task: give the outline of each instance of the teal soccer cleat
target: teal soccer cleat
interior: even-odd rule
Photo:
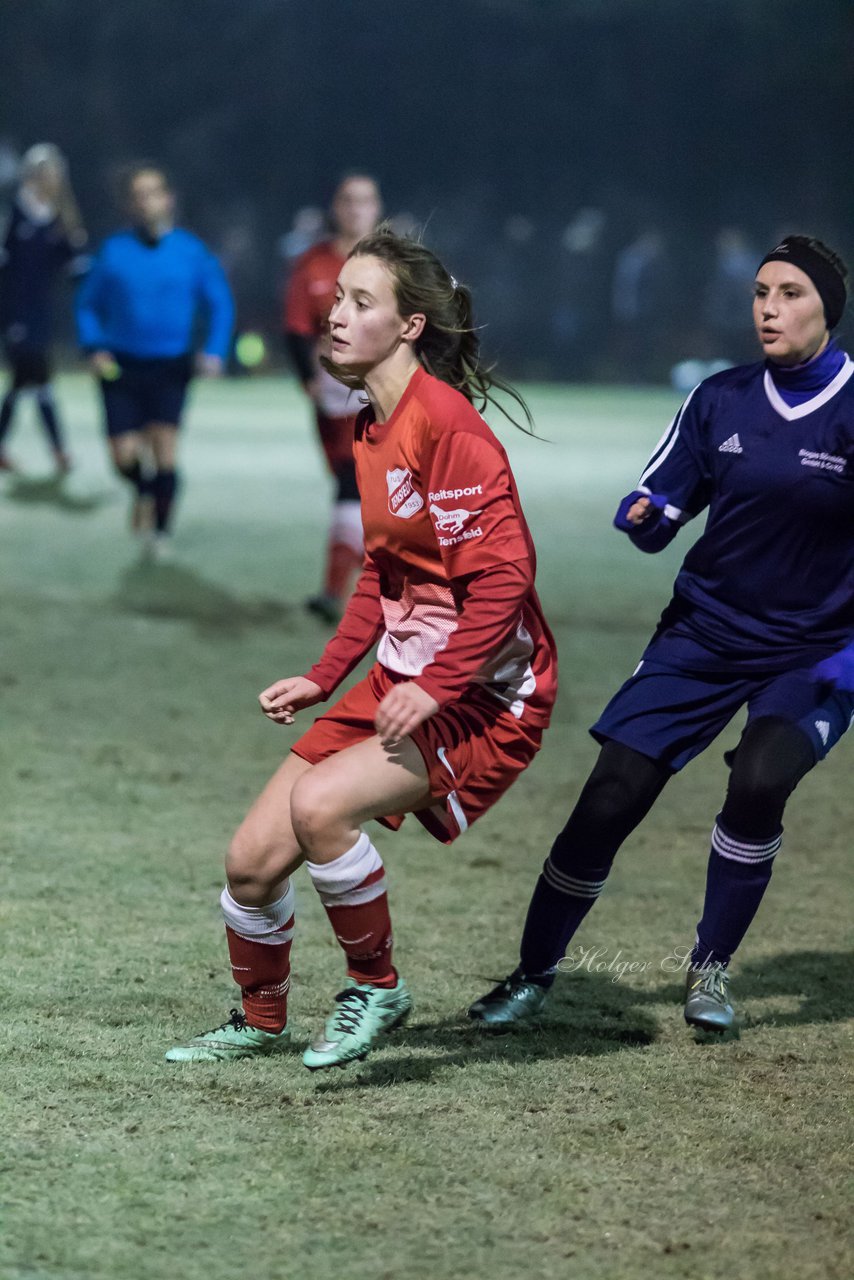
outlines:
[[[548,993],[548,988],[528,980],[519,971],[515,971],[493,989],[470,1006],[468,1016],[473,1020],[490,1027],[505,1028],[531,1021],[541,1013]]]
[[[736,1022],[733,1008],[729,1001],[728,989],[730,978],[728,971],[718,963],[707,967],[689,970],[687,977],[684,1016],[686,1023],[699,1029],[719,1033],[731,1030]]]
[[[242,1011],[232,1008],[229,1020],[217,1028],[199,1034],[185,1044],[173,1047],[164,1055],[168,1062],[209,1062],[261,1057],[286,1051],[290,1048],[290,1032],[286,1029],[277,1034],[268,1032],[249,1026]]]
[[[336,1008],[326,1021],[324,1032],[314,1040],[303,1056],[303,1064],[311,1071],[337,1066],[342,1067],[351,1061],[364,1059],[380,1035],[389,1032],[407,1019],[412,1007],[412,999],[404,981],[399,977],[395,988],[383,988],[365,984],[355,984],[335,996]]]

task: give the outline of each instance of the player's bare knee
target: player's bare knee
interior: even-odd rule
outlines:
[[[260,842],[240,827],[231,842],[225,859],[225,870],[229,884],[233,889],[251,892],[265,889],[281,876],[278,866],[284,860],[278,856],[279,851],[269,842]]]
[[[112,460],[113,468],[116,475],[125,479],[127,469],[135,464],[136,458],[132,453],[122,454],[113,454]]]
[[[332,783],[313,769],[299,778],[294,785],[290,796],[291,821],[295,835],[302,849],[310,853],[316,845],[340,826],[344,816],[336,799],[336,789]]]

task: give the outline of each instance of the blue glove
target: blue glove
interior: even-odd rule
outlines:
[[[854,693],[854,642],[842,650],[824,659],[813,667],[810,674],[817,683],[827,685],[844,692]]]
[[[658,524],[669,501],[665,495],[649,493],[639,490],[634,490],[621,501],[613,522],[615,528],[627,532],[638,532],[645,527],[653,527]],[[637,525],[628,521],[627,516],[631,507],[641,498],[647,498],[653,511],[642,523]]]

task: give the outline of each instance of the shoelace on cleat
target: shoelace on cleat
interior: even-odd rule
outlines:
[[[504,980],[497,989],[496,995],[514,998],[518,995],[522,995],[532,984],[523,978],[518,976],[511,976]]]
[[[245,1015],[242,1010],[233,1007],[230,1011],[230,1016],[227,1021],[212,1029],[199,1033],[196,1039],[201,1039],[209,1035],[214,1035],[218,1032],[232,1028],[237,1031],[245,1030],[247,1025]]]
[[[727,998],[729,977],[726,971],[720,968],[711,968],[706,971],[699,971],[703,974],[701,981],[692,985],[692,991],[701,990],[710,997],[725,1004]]]
[[[349,1033],[354,1032],[357,1028],[369,1002],[369,993],[354,987],[346,990],[336,995],[335,999],[340,1007],[335,1016],[334,1029]]]

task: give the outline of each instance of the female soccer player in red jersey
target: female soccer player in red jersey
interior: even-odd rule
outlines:
[[[469,295],[426,248],[383,229],[359,242],[341,270],[332,311],[330,368],[346,385],[365,391],[368,403],[357,418],[354,450],[366,544],[363,573],[335,634],[309,673],[277,681],[259,696],[264,713],[275,723],[290,724],[296,713],[326,699],[379,639],[377,661],[370,673],[305,732],[255,803],[231,844],[222,901],[233,973],[242,990],[243,1008],[227,1024],[168,1052],[170,1061],[251,1057],[284,1049],[293,901],[290,876],[304,861],[347,958],[348,983],[324,1029],[303,1056],[310,1070],[363,1058],[379,1035],[406,1019],[412,1000],[392,961],[392,936],[382,859],[361,824],[372,817],[395,829],[411,811],[438,840],[449,844],[494,803],[534,758],[556,694],[556,651],[534,589],[534,551],[505,452],[471,401],[487,401],[493,381],[480,363]]]
[[[329,528],[323,589],[306,602],[309,610],[329,623],[338,621],[352,581],[362,563],[363,547],[359,500],[353,461],[353,432],[360,401],[351,389],[332,376],[319,362],[328,341],[328,316],[335,300],[336,281],[345,261],[357,241],[374,230],[381,212],[380,192],[374,178],[355,172],[340,180],[330,210],[335,235],[313,246],[299,258],[286,290],[284,324],[288,344],[299,376],[314,409],[319,440],[337,489]]]

